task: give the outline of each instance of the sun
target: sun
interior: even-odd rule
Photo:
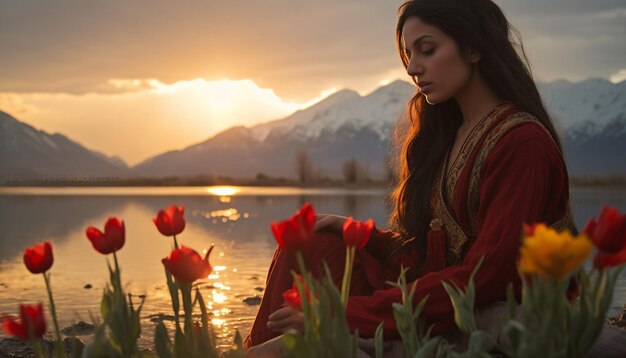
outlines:
[[[213,186],[215,187],[210,187],[206,189],[207,192],[214,195],[219,196],[231,196],[236,194],[240,191],[238,188],[230,186]]]
[[[156,93],[167,95],[168,94],[178,94],[180,98],[184,98],[184,106],[191,108],[197,113],[227,114],[235,104],[237,100],[237,96],[240,91],[237,82],[226,79],[210,81],[207,81],[201,78],[196,79],[187,81],[181,81],[170,85],[166,85],[154,80],[151,84]]]
[[[171,129],[180,137],[187,137],[189,142],[198,142],[229,128],[235,126],[252,126],[256,124],[285,117],[306,106],[302,103],[296,103],[285,101],[270,88],[263,88],[259,86],[251,79],[243,79],[233,80],[226,78],[210,79],[196,78],[168,84],[155,80],[148,82],[150,89],[140,93],[156,99],[154,108],[150,108],[164,118],[159,125],[165,122],[177,122],[176,127]]]
[[[207,89],[207,94],[206,92],[207,100],[210,102],[211,106],[217,110],[224,110],[232,107],[235,101],[237,88],[236,90],[235,86],[233,81],[227,80],[221,80],[217,81],[213,81]]]

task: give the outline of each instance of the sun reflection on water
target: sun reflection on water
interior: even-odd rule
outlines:
[[[214,187],[210,187],[205,190],[210,194],[222,197],[225,197],[234,195],[240,192],[240,189],[236,187],[230,186],[218,186]]]
[[[225,290],[229,290],[232,288],[229,286],[227,286],[221,283],[217,282],[215,284],[214,282],[214,287]]]
[[[222,221],[225,222],[229,220],[234,221],[238,220],[241,216],[241,214],[234,208],[228,208],[230,209],[222,210],[215,210],[205,214],[205,218],[217,218],[222,217]]]
[[[218,327],[218,328],[222,326],[226,321],[225,319],[213,318],[211,321],[214,327]]]
[[[218,303],[223,303],[227,300],[227,296],[223,293],[222,292],[218,292],[215,290],[213,290],[212,293],[212,298],[213,302]]]

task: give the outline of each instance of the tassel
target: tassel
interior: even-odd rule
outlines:
[[[446,262],[446,241],[445,232],[442,228],[442,224],[440,218],[434,218],[430,223],[430,229],[427,235],[427,253],[423,270],[423,274],[439,271],[445,268]]]

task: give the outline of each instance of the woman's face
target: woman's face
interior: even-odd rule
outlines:
[[[437,28],[425,23],[417,17],[408,18],[403,26],[402,33],[405,47],[409,61],[407,72],[410,76],[415,77],[418,83],[419,91],[425,95],[428,103],[433,104],[442,103],[456,96],[465,89],[472,75],[473,69],[473,63],[477,62],[480,57],[476,54],[470,54],[462,55],[455,41]]]

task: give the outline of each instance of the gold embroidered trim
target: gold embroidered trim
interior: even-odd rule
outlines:
[[[476,217],[478,212],[479,205],[480,185],[480,172],[488,155],[499,140],[508,130],[517,125],[522,123],[529,122],[536,123],[551,139],[558,151],[558,147],[549,131],[533,116],[526,112],[519,112],[512,115],[499,124],[494,130],[490,132],[483,145],[474,163],[470,177],[468,202],[470,217]],[[577,232],[572,216],[570,203],[568,202],[567,207],[568,209],[564,217],[549,226],[558,231],[569,230],[573,233]],[[470,220],[470,237],[476,237],[477,233],[476,220]]]
[[[447,205],[445,195],[450,199],[451,203],[450,207],[453,209],[453,205],[454,192],[460,175],[467,163],[468,158],[475,148],[477,144],[495,119],[499,118],[501,114],[511,109],[515,105],[508,101],[499,105],[482,120],[473,130],[467,142],[463,145],[459,154],[449,170],[448,180],[444,181],[444,174],[450,154],[446,152],[446,158],[440,168],[436,177],[431,195],[431,207],[433,211],[433,216],[441,221],[446,237],[446,261],[447,266],[456,264],[462,260],[462,253],[464,246],[469,240],[469,239],[454,217]]]
[[[522,123],[535,123],[546,132],[549,137],[552,138],[551,134],[545,128],[534,116],[526,112],[517,112],[499,123],[488,135],[480,150],[473,165],[469,183],[468,206],[470,217],[477,217],[479,207],[480,185],[480,174],[486,158],[493,148],[499,141],[501,137],[513,127]],[[470,227],[469,229],[470,235],[475,237],[477,234],[477,224],[476,220],[470,220]]]
[[[443,226],[441,219],[437,218],[434,218],[430,223],[429,225],[430,229],[434,231],[438,231],[442,230],[442,224]]]
[[[523,112],[519,112],[512,115],[498,124],[489,134],[485,140],[481,149],[474,162],[469,180],[468,211],[471,217],[476,217],[478,212],[479,206],[480,180],[480,172],[484,164],[485,159],[502,136],[505,133],[514,126],[524,122],[539,122],[527,113]],[[471,235],[476,236],[477,232],[477,224],[476,220],[470,220],[470,230]]]
[[[511,102],[507,101],[497,106],[484,118],[478,124],[469,135],[468,138],[461,148],[461,149],[448,171],[446,183],[446,199],[451,201],[454,197],[454,192],[458,179],[464,168],[470,155],[474,150],[477,144],[483,136],[490,126],[494,119],[499,118],[500,114],[508,110],[515,105]],[[449,158],[449,151],[446,155],[446,168]]]
[[[455,243],[459,241],[463,242],[467,241],[465,234],[451,214],[445,204],[443,197],[443,178],[444,166],[441,165],[434,183],[431,195],[431,204],[433,217],[440,221],[446,237],[446,265],[448,266],[457,262],[460,258],[461,253],[460,248]]]
[[[567,205],[568,209],[567,212],[564,217],[549,226],[559,232],[565,230],[569,230],[572,234],[576,234],[577,232],[571,212],[571,207],[569,201]]]

